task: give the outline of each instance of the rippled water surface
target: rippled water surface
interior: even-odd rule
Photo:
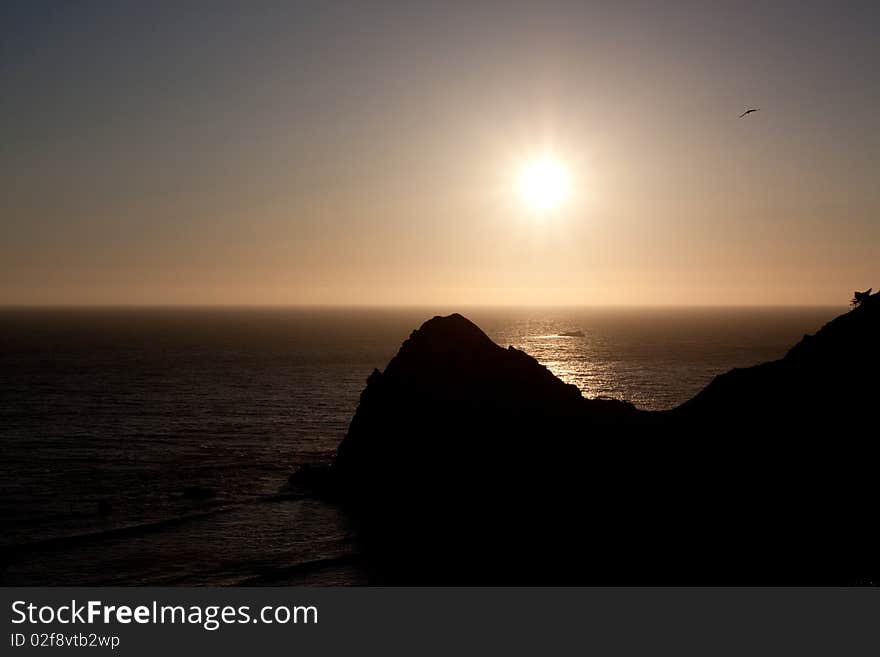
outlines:
[[[444,309],[366,310],[272,309],[144,310],[2,310],[0,316],[0,514],[3,524],[0,583],[230,583],[243,582],[360,583],[367,581],[347,519],[331,506],[312,501],[280,499],[276,496],[289,474],[301,463],[329,460],[346,429],[367,376],[374,367],[383,368],[412,329]],[[587,395],[627,399],[646,409],[669,408],[687,399],[722,371],[782,356],[805,332],[813,332],[841,309],[532,309],[475,309],[463,312],[500,344],[522,348]]]

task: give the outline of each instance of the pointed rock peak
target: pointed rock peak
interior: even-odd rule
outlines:
[[[437,346],[445,344],[452,344],[460,346],[467,345],[485,345],[489,347],[497,347],[487,335],[475,324],[460,314],[454,313],[447,316],[436,316],[422,324],[420,328],[412,333],[410,340],[414,343],[421,344],[431,344]]]
[[[506,354],[505,350],[498,346],[475,324],[458,313],[442,317],[437,316],[427,321],[404,342],[397,354],[386,367],[385,374],[392,377],[401,376],[406,378],[431,376],[441,372],[456,371],[458,376],[472,375],[496,369],[486,366],[486,361],[499,358],[499,353]]]

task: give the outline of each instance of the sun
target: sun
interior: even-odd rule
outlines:
[[[571,177],[569,171],[559,162],[550,156],[545,156],[528,161],[520,170],[518,180],[518,190],[521,197],[532,210],[542,214],[558,209],[566,200],[569,196],[571,191]]]

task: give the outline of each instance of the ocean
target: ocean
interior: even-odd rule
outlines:
[[[329,462],[344,435],[368,375],[375,368],[383,369],[405,338],[426,319],[449,309],[4,309],[0,315],[0,585],[90,585],[369,584],[370,569],[359,553],[355,529],[346,515],[329,503],[280,495],[289,475],[303,463]],[[626,399],[645,409],[666,409],[685,401],[723,371],[781,357],[794,344],[845,309],[809,308],[645,309],[460,309],[500,345],[520,347],[587,396]]]

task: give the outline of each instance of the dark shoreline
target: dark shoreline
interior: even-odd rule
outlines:
[[[388,555],[362,553],[363,541],[347,528],[331,529],[343,521],[326,494],[317,498],[278,491],[290,473],[303,463],[328,463],[350,420],[366,372],[392,355],[410,315],[368,311],[349,316],[345,327],[331,321],[338,314],[310,314],[307,324],[286,320],[301,313],[271,312],[269,323],[255,321],[265,314],[245,312],[121,313],[123,330],[105,313],[85,313],[82,322],[65,310],[57,316],[23,314],[35,322],[0,326],[0,356],[5,362],[7,449],[6,522],[4,583],[230,584],[255,578],[269,583],[277,569],[292,569],[287,581],[305,583],[410,583],[376,568]],[[771,329],[761,317],[789,317],[784,311],[754,315],[687,313],[625,314],[625,323],[605,321],[618,313],[550,316],[549,325],[523,325],[537,346],[580,349],[607,333],[626,351],[593,354],[593,358],[630,358],[623,364],[642,367],[636,359],[655,353],[676,365],[687,352],[645,351],[640,345],[664,344],[684,330],[680,340],[710,338],[694,355],[720,354],[718,339],[734,362],[742,362],[731,336],[748,336],[752,327],[765,333],[767,345],[782,344],[780,336],[794,335],[798,326],[818,326],[822,315],[807,313]],[[414,548],[398,562],[421,561],[420,569],[446,562],[438,547],[459,532],[454,517],[440,519],[450,530],[445,537],[421,532],[432,512],[426,504],[402,521],[418,530],[401,542]],[[531,460],[509,484],[511,490],[533,490],[536,499],[548,499],[541,472],[567,451],[555,449],[546,428],[535,428]],[[466,446],[439,485],[456,502],[456,487],[469,485],[460,474],[473,450]],[[542,338],[579,324],[589,326],[589,340],[551,341]],[[531,522],[528,513],[499,529],[515,545]],[[436,572],[431,582],[458,581],[475,567],[462,558],[462,571]],[[494,334],[528,315],[488,315]],[[333,368],[318,370],[298,354],[310,349]],[[646,383],[666,381],[670,375],[645,370]],[[310,392],[309,382],[327,380],[327,389]],[[409,491],[416,504],[421,483],[417,477]],[[652,333],[634,332],[639,321],[651,326]],[[560,583],[582,581],[575,571]],[[474,554],[473,565],[494,558]],[[619,384],[637,390],[637,378]],[[730,323],[737,333],[716,333]],[[521,568],[511,568],[511,576],[526,577]],[[453,565],[461,547],[450,546]],[[743,353],[758,353],[751,342]],[[500,505],[515,503],[516,492]],[[443,452],[459,449],[452,441]],[[345,516],[357,520],[356,508]],[[405,476],[408,465],[393,477]]]
[[[406,584],[759,584],[848,584],[878,581],[880,562],[869,548],[874,529],[864,524],[874,508],[869,464],[876,462],[877,444],[861,434],[861,418],[851,410],[871,408],[878,358],[875,340],[880,333],[880,295],[875,295],[796,344],[782,359],[721,374],[693,398],[668,411],[644,412],[625,402],[583,398],[577,388],[563,383],[526,353],[494,344],[477,326],[458,314],[430,319],[411,335],[384,371],[374,370],[332,467],[303,469],[291,480],[347,506],[360,521],[368,550],[391,581]],[[564,458],[548,469],[536,468],[526,449],[536,438]],[[604,542],[581,547],[581,532],[574,520],[591,508],[590,531]],[[643,547],[646,535],[664,536],[667,544]],[[866,477],[853,476],[852,468],[861,466]],[[597,508],[596,496],[605,496],[616,491]]]

